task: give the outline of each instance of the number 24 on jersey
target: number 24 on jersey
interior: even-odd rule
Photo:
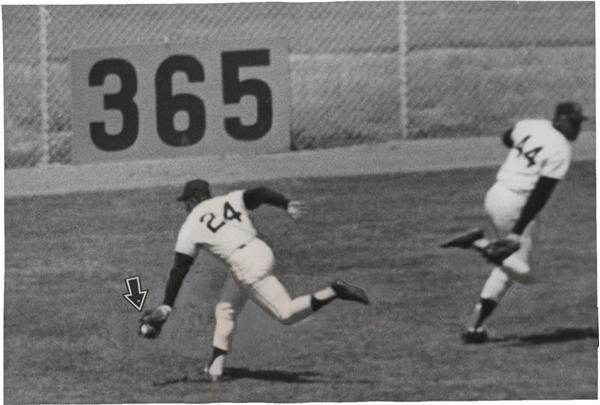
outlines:
[[[205,214],[200,217],[200,222],[205,223],[207,227],[211,232],[215,233],[224,226],[225,226],[228,221],[237,220],[238,222],[242,222],[241,213],[237,211],[227,202],[223,206],[222,220],[220,222],[214,213],[209,213]]]

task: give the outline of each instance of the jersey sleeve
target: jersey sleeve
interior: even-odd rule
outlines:
[[[527,137],[528,133],[527,126],[528,122],[526,121],[520,121],[515,124],[515,125],[510,132],[510,141],[511,141],[513,145],[515,145],[521,142],[526,135]]]
[[[556,152],[551,155],[544,161],[540,171],[540,176],[557,179],[559,180],[563,179],[568,171],[570,164],[571,157],[569,149],[564,149]]]
[[[194,238],[194,233],[189,221],[186,221],[182,226],[179,231],[175,247],[175,252],[184,254],[191,257],[196,258],[198,253],[199,247]]]
[[[264,187],[258,187],[253,189],[244,191],[243,196],[243,200],[246,208],[252,210],[257,208],[263,204],[267,204],[284,209],[287,209],[290,200],[283,195],[268,188]]]
[[[512,136],[513,128],[510,128],[502,134],[502,141],[506,148],[511,148],[515,145],[514,144]]]
[[[247,212],[247,208],[245,204],[243,195],[244,195],[245,190],[237,190],[232,192],[227,195],[227,200],[232,206],[235,210],[240,211],[240,210],[246,213]]]

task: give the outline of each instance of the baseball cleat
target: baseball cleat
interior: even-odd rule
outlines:
[[[480,327],[476,329],[470,328],[463,332],[461,336],[463,343],[468,344],[481,344],[486,342],[489,340],[488,335],[486,330]]]
[[[458,248],[467,249],[471,248],[474,242],[484,237],[484,233],[482,229],[476,228],[458,236],[448,241],[441,244],[440,247],[443,248],[457,247]]]
[[[216,383],[221,381],[222,377],[222,374],[211,374],[209,367],[205,367],[204,370],[203,370],[206,375],[208,375],[212,382]]]
[[[211,363],[205,367],[204,371],[210,378],[212,382],[220,382],[222,378],[225,362],[225,355],[219,355],[213,359]]]
[[[364,290],[358,287],[345,282],[342,280],[337,280],[332,283],[331,287],[334,291],[337,297],[341,299],[359,302],[366,305],[371,304],[368,296]]]

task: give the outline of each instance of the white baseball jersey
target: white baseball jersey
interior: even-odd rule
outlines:
[[[257,232],[249,217],[243,198],[244,190],[238,190],[227,194],[206,200],[197,205],[189,214],[179,232],[176,244],[175,251],[195,258],[200,247],[206,247],[210,252],[227,261],[232,253],[241,246],[256,238]]]
[[[507,158],[497,174],[497,181],[503,183],[506,187],[515,192],[527,194],[532,191],[541,176],[558,179],[563,179],[568,170],[571,159],[571,146],[568,140],[557,130],[553,127],[551,121],[540,119],[533,119],[519,121],[513,129],[511,135],[513,146],[509,153]]]

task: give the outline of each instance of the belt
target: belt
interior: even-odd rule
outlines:
[[[248,246],[248,244],[255,240],[255,238],[252,239],[244,243],[243,243],[232,250],[228,257],[228,258],[232,256],[235,252],[244,248]]]

